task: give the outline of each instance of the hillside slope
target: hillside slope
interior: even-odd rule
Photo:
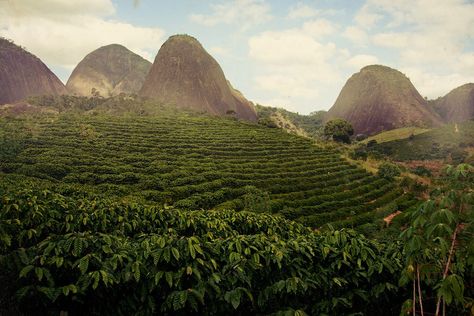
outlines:
[[[323,122],[326,111],[321,111],[315,112],[308,115],[304,115],[297,113],[291,112],[282,108],[278,108],[259,105],[257,103],[256,108],[258,116],[258,123],[270,127],[277,127],[296,135],[308,137],[319,138],[322,132]]]
[[[6,39],[0,37],[0,104],[15,102],[30,96],[41,95],[54,95],[65,94],[66,90],[64,85],[39,58],[30,53]]]
[[[413,202],[395,183],[377,177],[343,159],[338,152],[313,145],[311,140],[292,135],[280,130],[223,118],[162,112],[158,117],[83,115],[62,115],[43,119],[36,122],[4,119],[0,121],[5,132],[4,138],[10,146],[0,146],[0,171],[3,177],[21,185],[25,180],[34,181],[36,187],[55,187],[62,192],[80,187],[86,190],[127,200],[172,206],[182,209],[227,209],[277,213],[315,227],[331,222],[343,226],[356,226],[372,222],[396,209],[403,210]],[[16,130],[25,131],[21,135]]]
[[[132,52],[122,45],[114,44],[101,47],[87,55],[76,67],[72,73],[66,85],[69,93],[81,96],[90,96],[93,88],[104,97],[119,95],[120,93],[133,94],[139,91],[151,67],[151,63],[140,56]]]
[[[474,120],[465,122],[448,124],[441,127],[432,129],[428,131],[409,138],[390,141],[375,145],[373,149],[385,154],[396,160],[402,161],[413,160],[443,160],[447,163],[459,163],[466,159],[474,147]]]
[[[256,121],[256,114],[252,104],[230,86],[221,68],[214,58],[208,54],[199,42],[193,37],[186,35],[176,35],[170,37],[161,47],[156,57],[152,67],[140,91],[140,95],[155,99],[165,104],[172,105],[179,108],[188,108],[220,116],[233,115],[246,120]]]
[[[379,132],[408,126],[427,127],[440,125],[441,119],[428,107],[427,102],[418,92],[407,77],[397,70],[382,65],[371,65],[363,68],[346,82],[335,103],[328,112],[326,119],[341,118],[348,120],[353,126],[356,134],[361,133],[371,135]]]

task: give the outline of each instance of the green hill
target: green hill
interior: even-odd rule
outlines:
[[[388,142],[397,140],[406,139],[415,135],[421,134],[426,132],[431,129],[427,129],[416,127],[403,127],[405,128],[400,128],[383,132],[367,138],[361,143],[367,143],[370,141],[374,140],[378,143]]]
[[[65,193],[84,190],[125,200],[174,207],[187,210],[206,209],[225,209],[275,213],[315,227],[331,222],[336,225],[353,226],[369,223],[396,210],[403,210],[415,202],[394,183],[373,175],[341,158],[339,152],[314,145],[311,140],[292,135],[280,130],[229,119],[186,114],[182,112],[163,112],[160,116],[154,117],[72,114],[1,120],[0,172],[3,180],[21,184],[27,180],[39,186]]]
[[[466,121],[468,122],[448,124],[408,138],[390,141],[375,145],[372,149],[389,156],[394,159],[399,161],[414,160],[429,160],[438,159],[452,161],[458,163],[463,161],[468,157],[470,148],[474,147],[474,121]]]

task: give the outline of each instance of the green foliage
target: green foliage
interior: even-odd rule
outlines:
[[[432,174],[430,170],[423,166],[417,166],[411,171],[415,174],[421,176],[425,176],[429,177],[433,175]]]
[[[458,164],[464,161],[468,155],[466,148],[474,146],[474,120],[455,124],[450,124],[404,139],[394,140],[378,144],[372,149],[395,160],[401,161],[410,160],[428,160],[439,159],[446,160],[450,163],[454,164]]]
[[[308,115],[301,115],[301,114],[288,111],[282,108],[279,108],[264,106],[257,104],[255,107],[259,118],[258,123],[272,128],[277,128],[278,126],[272,118],[276,115],[280,115],[285,118],[292,123],[297,127],[304,131],[308,136],[315,138],[320,138],[322,130],[323,124],[323,118],[326,111],[321,111],[313,112]]]
[[[341,119],[336,119],[329,121],[325,124],[324,129],[324,135],[329,139],[339,142],[350,143],[350,138],[354,132],[352,125],[348,121]]]
[[[263,125],[270,128],[278,128],[278,126],[274,121],[269,118],[259,118],[258,120],[258,124]]]
[[[187,210],[206,209],[221,209],[248,210],[281,214],[288,218],[319,227],[329,222],[348,221],[354,216],[363,216],[364,220],[354,218],[354,223],[378,219],[372,212],[385,209],[391,201],[385,198],[397,194],[399,188],[344,160],[336,150],[314,145],[311,140],[291,135],[280,130],[223,118],[217,118],[164,111],[161,116],[89,115],[68,113],[57,116],[40,116],[30,120],[0,119],[11,132],[5,134],[4,141],[21,145],[15,153],[0,160],[0,184],[7,180],[15,186],[23,187],[25,181],[35,181],[34,186],[53,190],[67,194],[80,190],[140,203],[174,207]],[[87,99],[63,97],[66,101],[87,103]],[[16,130],[30,130],[18,140]],[[117,101],[116,108],[128,101],[124,96],[122,101]],[[105,100],[103,106],[112,101]],[[0,151],[11,147],[0,147]],[[43,103],[50,99],[44,97]]]
[[[375,147],[373,146],[377,145],[377,141],[375,140],[371,140],[367,142],[366,147],[368,148]]]
[[[392,179],[395,177],[399,176],[401,172],[400,171],[399,167],[394,164],[388,162],[384,162],[379,166],[378,173],[379,176],[386,179]]]
[[[402,258],[398,244],[383,245],[348,230],[320,233],[281,218],[262,214],[228,211],[191,211],[167,210],[135,204],[120,203],[92,196],[75,199],[45,191],[26,191],[3,194],[0,201],[0,277],[15,288],[17,295],[13,303],[24,313],[44,314],[59,310],[73,312],[80,310],[85,314],[120,315],[141,314],[208,315],[289,313],[303,315],[362,313],[391,310],[388,306],[397,306],[391,298],[397,290],[395,283]]]
[[[431,199],[425,202],[418,208],[406,214],[410,224],[401,235],[404,244],[405,266],[401,279],[401,284],[413,283],[413,298],[408,305],[414,314],[414,309],[440,315],[446,313],[445,308],[454,314],[459,315],[473,304],[472,280],[474,279],[474,215],[473,211],[474,203],[474,193],[472,189],[472,183],[474,183],[474,167],[467,165],[460,165],[456,167],[449,166],[446,171],[446,176],[444,185],[432,192]],[[435,296],[437,300],[431,300],[430,296]]]
[[[8,121],[0,119],[0,163],[3,162],[12,160],[16,158],[21,152],[24,148],[28,139],[31,138],[31,134],[27,127],[24,121],[18,120]]]
[[[364,148],[357,148],[349,154],[352,159],[361,160],[367,160],[368,156],[368,153],[366,149]]]

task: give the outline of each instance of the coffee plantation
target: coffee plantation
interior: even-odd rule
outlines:
[[[290,135],[280,130],[224,119],[169,113],[158,117],[87,115],[66,115],[28,119],[2,120],[5,147],[0,148],[0,171],[14,182],[38,179],[36,185],[46,187],[57,186],[61,190],[72,187],[150,204],[169,205],[185,210],[208,209],[225,209],[259,211],[282,214],[286,217],[314,227],[330,223],[337,227],[348,226],[355,227],[366,224],[379,226],[376,221],[397,210],[406,210],[418,202],[409,194],[405,194],[395,182],[386,180],[344,160],[337,151],[314,144],[312,140]]]
[[[338,148],[260,125],[181,112],[164,112],[161,116],[111,115],[89,113],[28,116],[0,119],[0,300],[0,315],[377,315],[422,314],[469,315],[474,305],[472,280],[474,275],[472,166],[451,167],[436,184],[437,188],[429,200],[423,203],[398,185],[396,177],[381,177],[345,160]],[[400,210],[388,229],[382,218]]]

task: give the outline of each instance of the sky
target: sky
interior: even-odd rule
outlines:
[[[9,38],[43,60],[54,73],[65,83],[77,63],[90,52],[102,46],[114,43],[121,44],[152,62],[161,46],[168,37],[175,34],[188,34],[197,38],[208,52],[219,62],[228,80],[250,100],[263,105],[281,107],[304,114],[319,110],[328,110],[334,103],[347,78],[368,64],[381,64],[396,68],[409,77],[422,96],[434,99],[465,83],[474,82],[474,0],[303,0],[299,1],[281,0],[152,0],[0,0],[0,36]]]

